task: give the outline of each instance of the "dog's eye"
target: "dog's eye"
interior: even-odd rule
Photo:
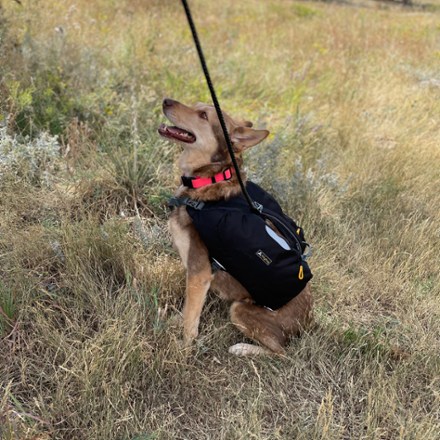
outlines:
[[[208,116],[206,112],[202,111],[203,112],[199,112],[200,119],[201,118],[207,120],[208,120]]]

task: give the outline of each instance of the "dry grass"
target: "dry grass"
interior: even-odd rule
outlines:
[[[191,351],[182,350],[179,316],[184,288],[184,272],[167,236],[165,202],[175,183],[174,148],[155,136],[163,95],[186,101],[209,100],[182,11],[177,1],[22,1],[23,5],[4,0],[0,15],[0,165],[0,437],[5,440],[81,439],[438,439],[440,430],[440,288],[439,170],[440,150],[440,29],[438,0],[423,8],[401,8],[371,2],[335,4],[285,1],[191,1],[222,103],[227,110],[268,127],[274,135],[247,156],[250,174],[278,196],[286,208],[304,227],[316,250],[312,262],[318,328],[290,345],[287,358],[238,359],[227,355],[228,346],[242,339],[228,322],[228,307],[212,296],[204,311],[199,340]],[[48,132],[58,137],[56,146],[44,135]],[[36,154],[29,147],[32,142],[40,148]]]

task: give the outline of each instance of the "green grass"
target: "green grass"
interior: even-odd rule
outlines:
[[[158,137],[156,130],[162,120],[161,101],[166,95],[187,103],[210,100],[181,8],[177,1],[136,1],[16,2],[4,0],[0,14],[0,437],[8,440],[85,439],[145,440],[180,439],[437,439],[440,428],[440,308],[439,157],[440,72],[438,0],[425,7],[404,8],[378,2],[214,1],[193,0],[191,4],[221,103],[227,111],[272,131],[268,140],[245,156],[249,175],[277,196],[284,207],[303,226],[314,249],[312,263],[317,327],[289,345],[286,358],[241,359],[229,356],[227,347],[243,339],[229,322],[227,305],[210,295],[202,316],[200,336],[191,349],[182,348],[181,312],[186,276],[168,236],[166,201],[178,182],[177,148]]]

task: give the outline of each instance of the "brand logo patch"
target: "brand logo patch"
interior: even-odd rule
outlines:
[[[256,253],[256,254],[266,265],[270,265],[272,262],[272,261],[262,250],[258,250]]]

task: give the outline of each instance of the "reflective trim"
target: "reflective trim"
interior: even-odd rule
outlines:
[[[270,227],[266,225],[266,227],[265,225],[266,231],[270,237],[280,245],[283,249],[287,250],[291,250],[291,248],[285,239],[281,237],[274,231]]]

